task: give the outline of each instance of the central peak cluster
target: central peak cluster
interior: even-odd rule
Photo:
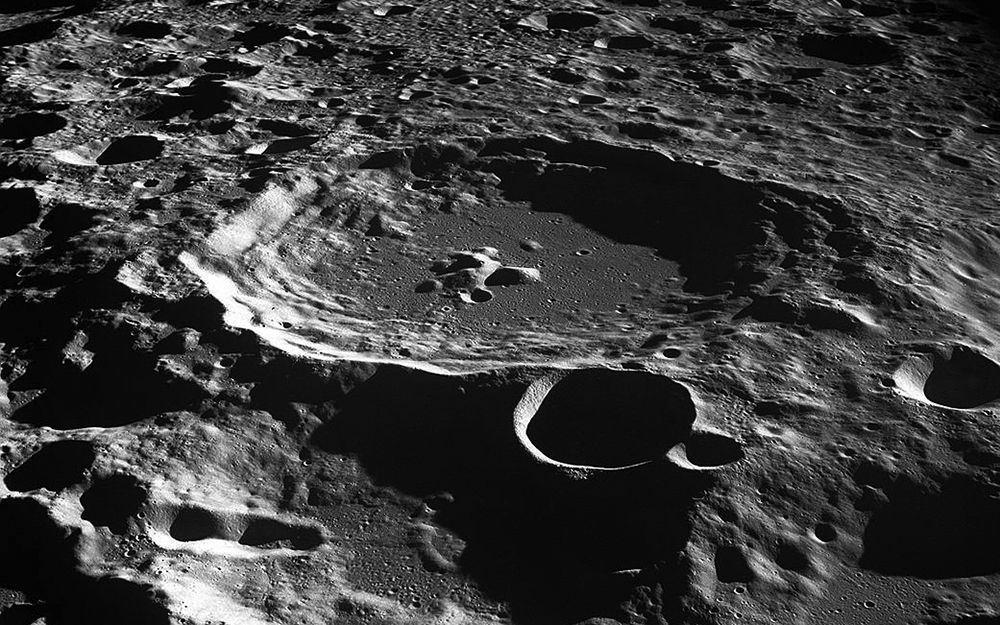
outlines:
[[[533,284],[542,282],[540,270],[536,268],[505,266],[498,259],[499,251],[492,247],[481,247],[470,251],[463,251],[450,254],[448,260],[437,260],[429,267],[436,277],[423,281],[416,286],[416,292],[421,293],[439,292],[443,295],[459,298],[468,303],[481,303],[491,300],[495,294],[486,287],[500,287],[523,284]]]

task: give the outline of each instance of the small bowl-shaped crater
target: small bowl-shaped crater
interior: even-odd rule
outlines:
[[[543,380],[533,385],[518,408],[517,420],[521,440],[536,457],[562,465],[611,469],[630,467],[663,457],[666,452],[686,437],[695,418],[695,406],[687,388],[669,378],[644,372],[593,369],[575,371],[557,379]]]
[[[598,48],[612,50],[639,50],[648,48],[654,45],[652,41],[641,35],[620,35],[615,36],[600,38],[594,41],[594,46]]]
[[[179,541],[186,542],[221,537],[222,531],[220,520],[208,510],[194,507],[184,507],[179,510],[169,529],[171,537]]]
[[[973,408],[993,401],[1000,398],[1000,365],[975,351],[964,347],[957,347],[947,356],[937,356],[932,369],[924,385],[924,392],[928,399],[942,405],[959,408]]]
[[[484,303],[490,301],[493,297],[493,293],[486,289],[480,288],[476,288],[471,292],[470,297],[473,302],[478,303]]]
[[[383,17],[389,17],[403,15],[413,12],[415,7],[407,5],[384,5],[374,8],[373,12],[376,16]]]
[[[276,519],[258,518],[251,521],[239,540],[240,544],[263,548],[290,548],[298,550],[314,549],[323,543],[322,533],[318,528],[310,526],[295,526],[284,523]]]
[[[813,532],[817,540],[824,543],[835,541],[838,533],[835,527],[828,523],[819,523],[814,528]]]
[[[548,15],[545,20],[547,28],[559,30],[569,30],[573,31],[596,25],[601,19],[595,14],[584,12],[557,12]]]
[[[607,98],[594,94],[588,94],[575,95],[569,98],[570,102],[575,104],[592,105],[602,104],[607,102]]]
[[[712,432],[692,432],[691,436],[685,441],[684,448],[686,459],[689,463],[699,468],[717,468],[737,462],[744,458],[744,453],[741,444],[736,440],[724,435]]]
[[[928,402],[955,409],[974,409],[1000,399],[1000,364],[971,348],[961,345],[957,345],[937,351],[930,356],[913,359],[902,366],[894,375],[894,382],[903,394]]]

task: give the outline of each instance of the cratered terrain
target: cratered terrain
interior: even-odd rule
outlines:
[[[1000,623],[1000,20],[992,0],[246,0],[4,0],[0,7],[0,619],[4,625],[315,625],[326,624],[705,625],[743,623],[980,625]]]

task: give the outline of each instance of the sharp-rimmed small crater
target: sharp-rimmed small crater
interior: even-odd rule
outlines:
[[[487,289],[481,288],[477,288],[472,290],[469,297],[473,303],[484,303],[491,300],[493,297],[493,293]]]
[[[107,146],[104,150],[96,159],[98,165],[114,165],[154,159],[161,155],[163,148],[163,142],[154,136],[142,135],[133,135],[117,139]]]
[[[824,543],[832,542],[836,540],[838,536],[838,533],[836,529],[831,523],[821,522],[816,525],[813,530],[813,533],[817,540]]]
[[[692,432],[691,436],[684,443],[685,458],[693,465],[703,468],[713,468],[725,466],[742,460],[745,456],[742,446],[738,441],[722,434],[711,432]]]
[[[928,399],[936,403],[957,408],[972,408],[995,400],[1000,397],[1000,366],[994,361],[969,348],[956,347],[949,356],[936,355],[933,367],[924,385],[924,391]]]
[[[574,371],[557,382],[540,401],[526,426],[526,437],[542,454],[555,461],[572,465],[614,468],[626,467],[658,458],[686,436],[695,417],[695,409],[691,396],[685,387],[669,378],[644,372],[626,372],[601,369]]]
[[[584,93],[571,96],[568,100],[574,104],[591,105],[597,105],[606,103],[608,101],[605,97],[595,94]]]
[[[587,12],[556,12],[547,15],[545,18],[545,24],[549,29],[564,30],[577,30],[595,25],[599,23],[600,19],[597,15]]]
[[[974,409],[1000,399],[1000,364],[969,347],[962,345],[956,345],[937,350],[933,354],[913,358],[895,372],[894,381],[901,392],[917,399],[956,409]]]
[[[302,136],[277,139],[271,141],[253,145],[245,150],[245,154],[258,155],[282,154],[302,149],[310,146],[320,140],[319,136],[307,136]]]
[[[170,536],[176,540],[186,542],[222,537],[222,524],[219,518],[209,510],[191,506],[180,508],[169,529]]]
[[[377,7],[373,10],[373,14],[380,17],[390,17],[404,15],[408,14],[416,10],[416,7],[408,5],[399,4],[397,5],[385,5]]]
[[[306,525],[291,525],[275,519],[261,517],[253,519],[249,522],[239,540],[239,544],[263,548],[290,548],[298,550],[304,550],[313,549],[321,545],[324,541],[322,533],[319,528]]]
[[[639,50],[649,48],[654,45],[652,41],[641,35],[618,35],[616,36],[605,37],[595,40],[594,46],[598,48],[612,50]]]

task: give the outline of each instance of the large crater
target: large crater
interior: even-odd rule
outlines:
[[[590,141],[564,142],[549,138],[517,138],[448,146],[423,146],[329,164],[329,171],[298,172],[275,184],[182,259],[226,307],[228,324],[250,329],[284,350],[307,356],[400,362],[452,371],[493,368],[499,365],[560,362],[579,367],[607,363],[609,353],[635,343],[635,322],[648,326],[685,323],[674,315],[679,303],[709,296],[745,294],[775,270],[764,191],[705,166],[679,162],[660,153]]]

